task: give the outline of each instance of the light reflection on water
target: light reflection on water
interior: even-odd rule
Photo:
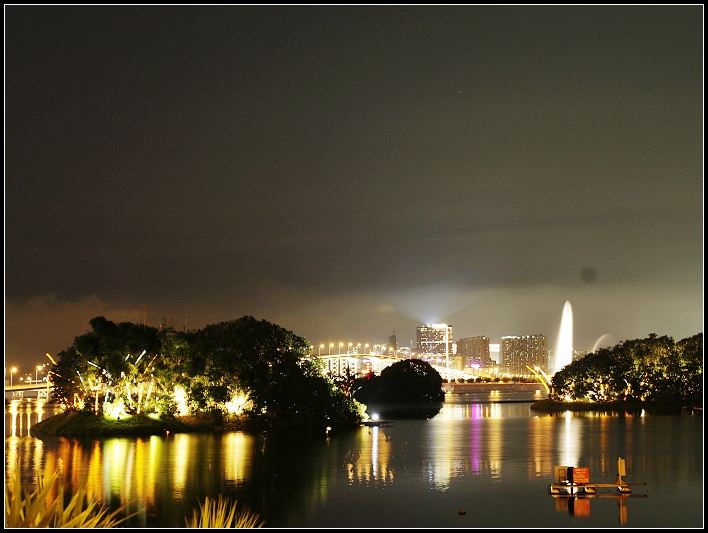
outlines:
[[[12,476],[17,459],[21,459],[23,480],[35,484],[38,472],[64,465],[66,490],[72,492],[85,482],[90,497],[113,508],[123,505],[139,515],[128,524],[133,527],[185,527],[184,519],[207,496],[223,494],[260,513],[271,527],[615,527],[618,523],[635,527],[702,527],[702,416],[625,416],[583,413],[552,415],[534,413],[526,400],[498,398],[474,404],[462,395],[449,396],[436,415],[426,420],[397,419],[389,426],[359,428],[330,434],[286,432],[203,434],[172,434],[163,436],[71,439],[29,437],[26,430],[42,416],[54,414],[52,406],[9,405],[6,409],[6,476]],[[547,491],[555,466],[588,466],[593,482],[609,482],[615,477],[618,455],[626,459],[630,480],[648,482],[649,495],[647,499],[583,501],[571,510],[568,500],[552,498]]]

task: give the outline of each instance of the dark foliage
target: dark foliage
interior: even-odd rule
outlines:
[[[677,342],[669,337],[650,334],[648,338],[624,341],[611,348],[601,349],[567,365],[552,377],[553,386],[552,399],[557,400],[580,400],[592,402],[638,401],[691,408],[703,405],[703,333]]]
[[[443,378],[428,362],[412,359],[397,362],[383,370],[380,376],[375,376],[358,380],[353,395],[355,399],[363,403],[408,402],[437,402],[445,400],[442,388]]]

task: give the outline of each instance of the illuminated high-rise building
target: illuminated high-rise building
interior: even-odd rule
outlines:
[[[452,326],[447,324],[428,324],[430,325],[417,327],[418,350],[419,348],[418,358],[426,361],[433,365],[441,366],[447,369],[447,373],[443,377],[450,380],[450,370],[453,369],[461,370],[461,364],[460,360],[455,358],[455,350],[456,346],[453,342],[452,330]]]
[[[501,371],[512,376],[520,376],[534,374],[526,366],[536,366],[545,372],[549,372],[549,363],[547,349],[547,342],[544,335],[530,335],[526,336],[506,336],[501,338]]]
[[[430,324],[432,325],[420,326],[417,327],[417,335],[418,357],[422,359],[427,357],[453,354],[453,343],[452,326],[445,324]]]
[[[461,360],[464,368],[479,368],[491,366],[495,363],[491,358],[490,353],[490,347],[489,338],[485,336],[477,336],[464,338],[457,341],[457,355]]]

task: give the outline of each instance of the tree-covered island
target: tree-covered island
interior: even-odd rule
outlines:
[[[365,417],[365,407],[351,398],[327,376],[323,375],[321,361],[310,356],[308,341],[279,326],[246,315],[240,319],[209,325],[199,331],[181,332],[166,324],[158,328],[126,322],[117,324],[100,316],[90,320],[91,330],[75,338],[73,345],[58,354],[52,372],[54,400],[65,406],[66,411],[32,426],[31,434],[147,434],[168,431],[275,428],[331,428],[358,425]]]
[[[550,398],[533,404],[530,408],[545,411],[585,410],[634,411],[646,408],[656,411],[694,410],[703,406],[703,333],[676,342],[670,337],[650,334],[648,338],[624,341],[612,347],[601,349],[567,365],[552,377]]]

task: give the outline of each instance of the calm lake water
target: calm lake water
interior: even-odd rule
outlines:
[[[6,406],[6,476],[12,475],[19,459],[23,480],[34,483],[39,472],[63,463],[69,492],[86,479],[89,496],[113,509],[121,505],[138,514],[125,525],[132,527],[185,527],[185,520],[205,497],[227,496],[263,516],[267,528],[590,528],[609,527],[652,528],[703,528],[703,415],[619,415],[590,413],[540,414],[530,410],[532,394],[511,395],[448,394],[442,408],[428,419],[407,419],[405,412],[381,413],[392,424],[334,432],[267,431],[262,433],[174,434],[148,437],[76,438],[36,438],[28,436],[28,427],[55,412],[51,408],[26,400]],[[591,498],[554,497],[548,493],[555,466],[589,467],[591,483],[611,483],[616,478],[618,457],[626,459],[626,481],[647,483],[622,496],[615,492]]]

